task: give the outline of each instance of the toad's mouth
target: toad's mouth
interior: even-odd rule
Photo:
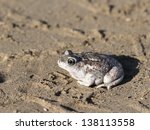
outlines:
[[[65,63],[64,63],[59,60],[58,59],[57,63],[59,67],[65,69],[66,67]]]
[[[58,60],[57,63],[60,68],[62,66],[60,60]]]

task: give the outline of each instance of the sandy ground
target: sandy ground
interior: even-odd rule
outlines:
[[[0,0],[0,112],[150,112],[150,30],[150,0],[67,0]],[[109,91],[103,88],[90,88],[78,85],[76,81],[70,77],[68,73],[57,66],[57,61],[59,57],[66,49],[69,49],[77,52],[90,51],[115,55],[115,56],[123,65],[125,72],[125,77],[122,83]]]

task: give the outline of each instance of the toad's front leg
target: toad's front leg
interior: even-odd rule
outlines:
[[[78,83],[85,86],[89,86],[88,87],[93,85],[95,82],[95,76],[94,78],[92,74],[86,74],[84,78],[82,80],[78,80]]]

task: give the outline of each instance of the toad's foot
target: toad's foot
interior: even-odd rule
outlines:
[[[92,83],[91,82],[87,82],[83,81],[85,82],[81,81],[77,81],[80,85],[87,86],[87,87],[91,86]]]
[[[106,87],[108,91],[110,89],[111,89],[112,86],[111,86],[107,84],[103,84],[105,83],[98,85],[96,88]]]

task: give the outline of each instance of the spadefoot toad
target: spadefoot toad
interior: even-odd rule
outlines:
[[[91,52],[75,53],[74,53],[70,50],[66,50],[63,55],[62,55],[58,61],[58,66],[68,71],[72,77],[76,79],[77,80],[79,84],[86,86],[92,86],[94,85],[98,87],[96,88],[103,87],[107,87],[107,89],[110,89],[111,87],[116,85],[122,81],[124,77],[124,72],[122,66],[117,60],[112,57],[108,55]]]

